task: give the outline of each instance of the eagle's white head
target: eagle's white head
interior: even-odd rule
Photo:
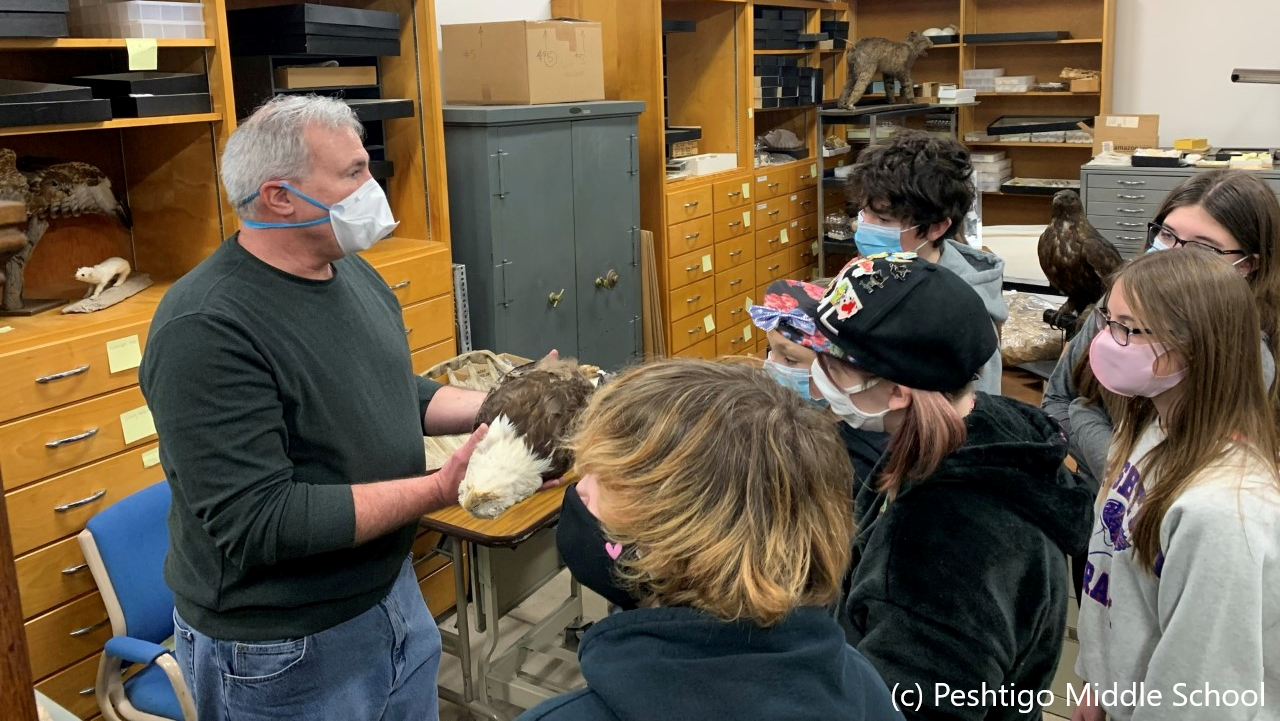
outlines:
[[[490,423],[487,435],[477,446],[470,460],[464,479],[459,487],[459,504],[473,516],[490,519],[498,516],[517,503],[533,495],[543,484],[542,474],[551,469],[551,459],[541,457],[534,453],[506,414],[497,417]]]

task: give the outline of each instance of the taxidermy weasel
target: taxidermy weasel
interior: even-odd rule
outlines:
[[[118,257],[111,257],[91,267],[82,267],[77,270],[75,276],[76,280],[90,284],[92,287],[87,290],[85,298],[97,299],[114,277],[115,281],[110,287],[118,287],[129,277],[131,270],[129,263],[125,259]]]
[[[586,404],[595,387],[575,360],[547,357],[534,364],[513,369],[489,392],[477,415],[476,424],[489,423],[488,435],[476,447],[459,490],[459,504],[474,516],[481,518],[495,518],[512,506],[536,493],[545,481],[562,477],[572,465],[572,455],[562,444],[563,439]]]

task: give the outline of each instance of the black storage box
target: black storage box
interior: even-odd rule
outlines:
[[[160,95],[209,94],[208,77],[202,73],[173,73],[150,71],[135,71],[130,72],[99,75],[77,76],[72,80],[92,89],[93,96],[99,98],[112,98],[139,94]],[[209,112],[207,110],[193,112]]]
[[[757,19],[757,26],[759,20],[777,20],[781,19],[781,11],[778,9],[755,7],[755,16]]]
[[[793,32],[801,32],[804,28],[804,22],[796,20],[781,20],[781,29]]]
[[[799,21],[803,22],[805,19],[805,10],[801,9],[782,9],[780,12],[780,19],[786,21]]]
[[[780,99],[775,97],[768,98],[763,98],[758,101],[760,108],[776,108],[780,106]]]
[[[779,75],[785,78],[791,78],[793,81],[799,77],[799,67],[793,65],[791,66],[779,66],[778,71]]]
[[[777,76],[758,76],[755,83],[762,87],[777,87],[781,85],[781,79]]]
[[[783,56],[777,58],[777,65],[781,67],[798,67],[799,63],[799,58]]]
[[[351,32],[361,33],[356,37],[383,37],[386,32],[393,32],[397,38],[401,25],[399,13],[367,10],[312,3],[297,4],[284,4],[258,8],[228,11],[227,18],[229,32],[233,35],[240,31],[249,34],[280,34],[284,28],[293,25],[318,24],[344,28]]]
[[[797,107],[800,105],[798,96],[784,96],[779,99],[779,107]]]
[[[66,12],[18,12],[0,11],[0,37],[38,37],[51,38],[68,37],[69,31]]]
[[[370,159],[368,167],[369,171],[372,177],[379,180],[386,180],[394,176],[394,165],[393,161]]]
[[[1084,123],[1089,126],[1093,126],[1095,118],[1091,116],[1001,116],[987,126],[987,133],[991,135],[1020,134],[1029,133],[1074,130],[1079,129],[1079,124]]]
[[[129,96],[119,96],[110,98],[112,113],[115,117],[149,117],[205,113],[212,112],[211,96],[207,93],[192,93],[188,94],[172,94]]]
[[[665,129],[665,144],[670,145],[680,142],[693,141],[701,139],[702,135],[702,130],[700,126],[670,126]]]
[[[69,9],[69,0],[0,0],[0,12],[62,13],[67,13]]]
[[[1050,41],[1070,39],[1071,35],[1069,31],[1032,31],[1028,32],[978,33],[969,33],[964,36],[965,42],[970,43],[1023,42],[1030,41]]]
[[[112,119],[110,100],[86,99],[59,102],[53,101],[0,104],[0,127],[8,127],[100,122]]]
[[[361,122],[413,117],[414,113],[413,101],[408,99],[382,99],[366,100],[346,99],[345,101],[355,112]]]
[[[325,35],[294,35],[260,36],[232,35],[230,43],[232,55],[322,55],[345,56],[400,56],[400,45],[398,40],[341,37]]]
[[[696,32],[696,22],[692,21],[670,20],[662,20],[662,32],[665,34],[673,33]]]
[[[754,30],[778,30],[782,28],[781,21],[774,19],[757,19],[754,23]]]
[[[57,102],[64,101],[87,100],[93,99],[92,91],[85,87],[17,80],[0,79],[0,104],[17,103],[32,103],[52,101]]]

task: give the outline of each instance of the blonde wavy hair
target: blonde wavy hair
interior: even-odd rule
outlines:
[[[758,370],[744,364],[672,359],[633,368],[599,390],[581,416],[571,441],[578,477],[593,474],[607,501],[600,520],[607,536],[632,550],[618,559],[617,576],[645,605],[694,607],[725,621],[745,619],[765,627],[778,623],[795,607],[827,604],[835,600],[848,564],[854,531],[851,463],[830,417]]]

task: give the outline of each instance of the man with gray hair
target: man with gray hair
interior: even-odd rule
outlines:
[[[410,552],[420,515],[452,504],[482,428],[436,473],[426,475],[422,435],[469,432],[484,394],[436,384],[414,375],[397,300],[374,269],[356,254],[388,235],[396,225],[384,194],[370,175],[359,122],[346,103],[316,96],[280,96],[262,106],[231,135],[222,157],[221,177],[243,227],[169,290],[154,317],[139,378],[161,440],[161,462],[173,490],[165,578],[175,594],[175,646],[202,721],[436,719],[440,635],[418,589]]]

